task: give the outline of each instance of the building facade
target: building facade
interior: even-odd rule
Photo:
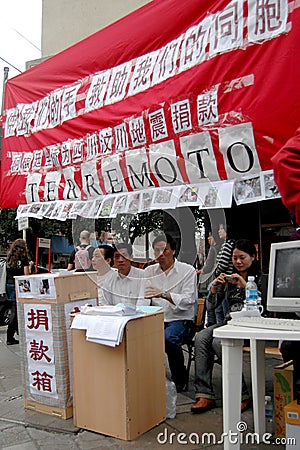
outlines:
[[[46,58],[52,56],[105,27],[144,5],[151,0],[43,0],[42,9],[42,58]]]

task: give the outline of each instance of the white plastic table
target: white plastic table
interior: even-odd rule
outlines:
[[[300,341],[300,332],[293,331],[271,330],[256,328],[232,326],[230,324],[214,329],[214,337],[221,338],[222,348],[222,374],[223,396],[223,433],[225,433],[224,442],[224,450],[240,450],[240,440],[236,437],[241,435],[238,429],[241,418],[241,393],[243,350],[244,339],[250,339],[250,351],[253,406],[254,429],[261,439],[265,431],[265,351],[265,341],[272,340],[291,340]]]

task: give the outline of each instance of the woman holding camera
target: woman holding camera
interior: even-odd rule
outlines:
[[[229,307],[229,312],[238,311],[243,308],[245,297],[245,291],[248,275],[254,275],[258,284],[260,275],[258,263],[256,259],[256,249],[253,243],[245,239],[241,239],[235,242],[232,257],[232,261],[234,269],[232,274],[221,273],[214,281],[211,286],[207,299],[208,308],[214,309],[222,302],[224,298],[228,301]],[[197,334],[195,340],[195,390],[196,402],[191,408],[192,413],[200,413],[209,409],[215,406],[215,399],[212,382],[212,376],[215,354],[220,364],[222,357],[220,339],[213,337],[213,330],[227,323],[230,316],[225,318],[224,323],[220,324],[216,324],[204,329]],[[243,377],[242,390],[242,399],[241,410],[242,412],[250,405],[250,399],[247,387]]]

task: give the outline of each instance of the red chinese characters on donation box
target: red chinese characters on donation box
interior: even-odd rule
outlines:
[[[31,395],[40,395],[54,398],[58,398],[56,382],[53,337],[52,305],[24,304],[25,331],[27,363],[30,388]]]

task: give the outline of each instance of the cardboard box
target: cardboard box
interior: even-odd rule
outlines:
[[[73,415],[73,406],[71,406],[63,408],[58,408],[41,404],[35,402],[31,402],[24,399],[24,405],[25,409],[50,415],[54,417],[56,417],[61,418],[66,420],[72,417]]]
[[[15,277],[17,300],[24,303],[31,303],[32,300],[39,301],[43,303],[64,303],[73,301],[98,297],[97,282],[97,272],[65,272],[67,273],[56,274],[48,273],[25,276],[21,276]],[[50,286],[50,293],[36,295],[34,287],[44,280],[47,281]],[[31,284],[32,296],[29,292],[22,293],[18,287],[19,283],[26,280]]]
[[[165,420],[166,416],[166,392],[165,369],[164,336],[164,314],[160,312],[129,321],[126,326],[121,344],[115,347],[111,347],[87,341],[85,330],[72,329],[73,350],[74,424],[78,427],[130,441]]]
[[[293,366],[292,361],[274,367],[274,410],[275,430],[275,434],[277,438],[285,437],[285,422],[284,407],[288,404],[293,401]]]
[[[56,275],[48,273],[21,277],[16,277],[16,288],[18,304],[18,314],[22,378],[24,389],[24,408],[66,419],[73,416],[72,371],[70,313],[77,310],[87,302],[96,305],[98,296],[95,272],[83,273],[70,273],[63,275]],[[37,296],[33,297],[34,292]]]
[[[295,450],[296,446],[300,441],[300,405],[298,405],[296,400],[290,403],[284,407],[285,414],[286,430],[286,450]]]

